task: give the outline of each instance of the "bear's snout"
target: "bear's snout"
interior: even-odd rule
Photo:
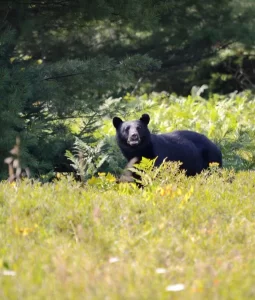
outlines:
[[[130,132],[129,135],[128,141],[127,141],[129,145],[134,146],[139,144],[140,142],[140,138],[138,133],[136,132]]]
[[[139,139],[139,135],[136,133],[132,133],[130,137],[131,140],[134,140]]]

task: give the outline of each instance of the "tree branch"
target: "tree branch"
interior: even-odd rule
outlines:
[[[82,75],[86,73],[84,72],[80,72],[78,73],[69,74],[63,75],[55,76],[44,78],[43,81],[55,80],[58,79],[70,77],[75,76]]]

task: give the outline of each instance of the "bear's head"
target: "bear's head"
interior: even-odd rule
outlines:
[[[139,120],[127,121],[123,121],[118,117],[114,117],[112,121],[113,121],[113,125],[116,129],[116,133],[118,142],[124,147],[139,148],[147,144],[150,140],[150,132],[147,126],[149,124],[150,118],[148,114],[143,114]]]

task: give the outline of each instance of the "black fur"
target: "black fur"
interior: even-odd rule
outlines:
[[[129,161],[136,157],[139,161],[143,157],[151,159],[157,158],[154,166],[159,166],[165,158],[170,161],[178,161],[182,162],[181,168],[186,171],[187,176],[192,176],[201,173],[201,171],[208,168],[210,162],[217,162],[221,168],[222,166],[222,154],[220,149],[211,141],[205,136],[199,133],[193,131],[183,130],[177,130],[170,133],[162,134],[151,134],[148,128],[150,118],[148,114],[143,114],[141,118],[137,120],[123,122],[120,118],[116,117],[113,118],[113,124],[116,129],[116,137],[118,145],[124,156]]]

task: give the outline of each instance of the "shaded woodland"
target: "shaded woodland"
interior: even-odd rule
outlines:
[[[118,108],[101,109],[106,99],[122,97],[129,93],[140,95],[154,91],[163,91],[185,96],[189,94],[193,86],[208,85],[205,94],[226,94],[236,91],[254,91],[255,83],[255,47],[255,4],[253,0],[215,0],[207,2],[196,0],[165,1],[137,0],[93,0],[56,0],[48,1],[34,0],[14,1],[0,2],[0,179],[6,178],[8,169],[4,161],[13,147],[18,135],[21,140],[21,151],[20,155],[22,164],[29,167],[33,176],[38,176],[54,170],[68,170],[68,161],[64,154],[67,149],[72,149],[74,142],[74,134],[65,121],[80,118],[84,120],[77,136],[89,144],[97,142],[92,133],[101,125],[98,121],[116,112]]]

